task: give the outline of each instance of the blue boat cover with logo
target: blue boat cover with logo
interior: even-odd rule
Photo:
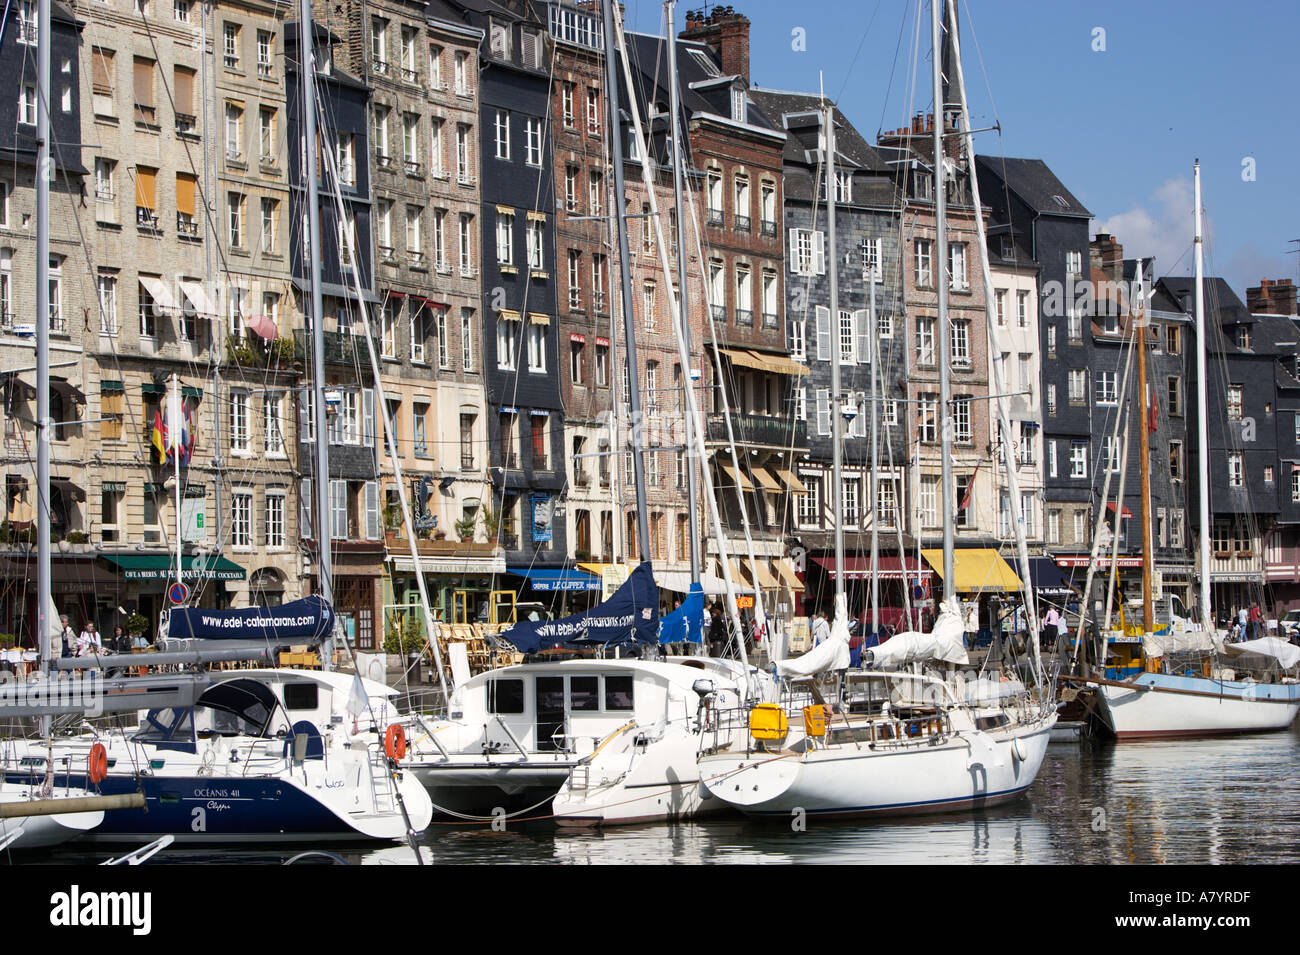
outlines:
[[[589,610],[556,620],[517,623],[499,635],[525,654],[560,646],[579,647],[597,645],[654,644],[659,634],[658,591],[649,562],[642,562],[630,575],[627,581],[605,601]]]
[[[702,588],[698,582],[693,582],[690,587],[687,597],[681,606],[662,617],[659,640],[660,644],[681,643],[686,642],[701,643],[704,613],[704,596]]]
[[[331,605],[318,595],[311,595],[279,606],[223,610],[192,608],[177,608],[170,611],[167,636],[171,638],[226,639],[254,639],[277,643],[302,643],[317,642],[329,636],[334,627],[335,614]]]

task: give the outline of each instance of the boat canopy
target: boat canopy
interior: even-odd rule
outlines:
[[[1226,643],[1223,648],[1225,654],[1233,656],[1249,654],[1259,654],[1276,660],[1283,669],[1289,669],[1300,662],[1300,648],[1286,641],[1276,637],[1266,637],[1259,639],[1237,643]]]
[[[691,589],[682,605],[661,618],[659,642],[665,644],[689,642],[702,643],[704,608],[704,594],[702,586],[697,583],[691,585]]]
[[[166,635],[171,638],[264,640],[275,644],[317,642],[329,636],[334,627],[335,615],[332,606],[317,594],[309,596],[275,607],[260,607],[226,610],[215,610],[196,608],[177,608],[170,611]]]
[[[1170,628],[1165,632],[1143,635],[1143,654],[1149,658],[1161,657],[1166,654],[1201,651],[1212,651],[1219,648],[1214,634],[1205,630],[1190,630],[1175,632]]]
[[[578,647],[597,645],[655,644],[659,634],[658,593],[650,563],[644,561],[634,569],[626,581],[605,601],[586,611],[556,620],[518,622],[498,636],[512,644],[521,652],[532,653],[561,646]]]

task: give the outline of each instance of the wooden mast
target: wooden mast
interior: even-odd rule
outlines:
[[[1151,502],[1150,493],[1150,442],[1146,356],[1147,350],[1147,322],[1146,305],[1142,279],[1142,267],[1139,259],[1137,277],[1137,292],[1139,299],[1134,319],[1136,327],[1135,339],[1138,346],[1139,412],[1141,499],[1143,553],[1142,576],[1143,623],[1144,635],[1150,635],[1153,631]],[[1122,519],[1123,505],[1122,499],[1118,501],[1116,527]]]

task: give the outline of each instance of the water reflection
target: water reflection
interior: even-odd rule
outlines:
[[[1292,809],[1300,799],[1300,775],[1293,771],[1300,753],[1300,728],[1284,733],[1220,740],[1052,745],[1028,799],[983,813],[862,823],[808,820],[807,831],[795,832],[791,825],[725,818],[690,824],[634,827],[601,831],[563,830],[535,822],[497,833],[486,827],[434,826],[423,836],[420,852],[429,864],[680,864],[767,863],[939,864],[1081,863],[1094,864],[1280,863],[1300,861],[1300,821]],[[156,858],[156,862],[280,864],[308,847],[221,850],[175,846]],[[416,861],[410,846],[318,846],[359,864],[412,865]],[[73,845],[45,858],[55,862],[98,861],[113,853]]]

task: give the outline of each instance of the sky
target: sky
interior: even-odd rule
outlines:
[[[1192,275],[1193,161],[1200,158],[1206,233],[1206,275],[1223,275],[1240,297],[1262,278],[1299,278],[1300,192],[1300,128],[1295,107],[1295,47],[1300,34],[1300,4],[1292,0],[1180,0],[1091,0],[1087,4],[1017,0],[960,0],[962,54],[974,128],[1001,126],[975,137],[979,154],[1042,159],[1094,216],[1091,232],[1110,231],[1124,247],[1126,257],[1155,255],[1159,275]],[[909,114],[930,109],[929,0],[732,0],[732,6],[751,20],[751,82],[758,87],[813,92],[823,87],[869,142],[878,131],[906,125]],[[643,33],[662,32],[663,7],[659,0],[624,0],[627,25]],[[676,8],[679,31],[686,11],[705,6],[683,0]],[[919,8],[922,25],[918,44],[915,34]]]

